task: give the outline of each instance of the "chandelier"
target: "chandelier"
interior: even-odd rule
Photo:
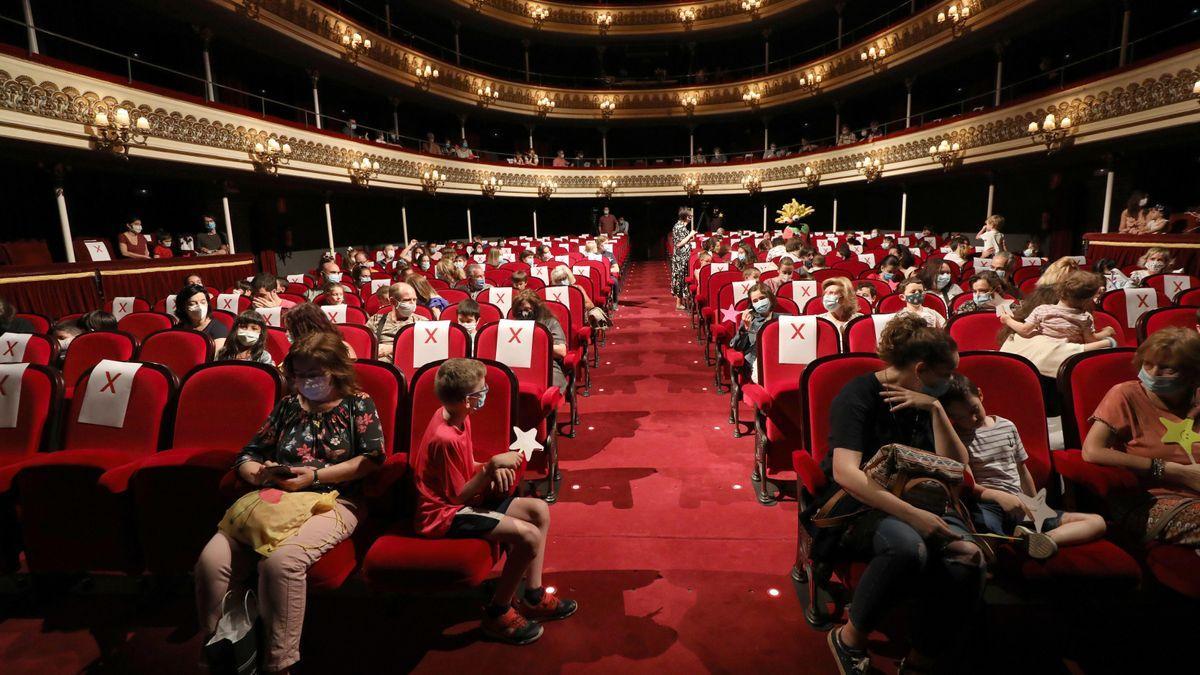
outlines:
[[[288,143],[280,143],[274,136],[266,139],[265,145],[262,141],[256,141],[250,153],[252,161],[257,169],[273,175],[277,175],[278,167],[289,163],[292,150]]]
[[[686,7],[678,10],[678,18],[683,23],[685,28],[690,30],[697,17],[697,10],[693,7]]]
[[[142,115],[132,119],[129,110],[118,107],[111,111],[105,104],[99,104],[92,118],[93,140],[97,149],[114,151],[127,158],[130,145],[146,145],[150,124],[148,118]]]
[[[749,85],[742,95],[742,99],[745,104],[753,108],[758,106],[762,97],[762,89],[761,85]]]
[[[745,174],[741,180],[742,187],[751,195],[759,193],[762,188],[762,184],[761,177],[756,174]]]
[[[605,97],[600,100],[599,105],[600,112],[604,119],[609,119],[615,111],[616,105],[615,100],[611,97]]]
[[[877,46],[873,45],[860,53],[860,60],[869,64],[873,72],[877,71],[881,65],[881,61],[886,57],[887,53],[886,49],[882,46]]]
[[[682,187],[685,193],[690,197],[694,197],[700,194],[703,194],[704,191],[700,184],[699,180],[694,176],[687,176],[682,181]]]
[[[372,48],[372,41],[348,26],[343,26],[340,40],[346,59],[352,62],[356,62],[361,55],[364,54]]]
[[[1066,115],[1058,121],[1053,113],[1049,113],[1040,125],[1035,121],[1029,124],[1027,131],[1034,143],[1043,144],[1047,147],[1048,153],[1052,153],[1061,148],[1073,131],[1072,120]]]
[[[423,89],[428,89],[431,82],[439,77],[440,73],[438,69],[428,63],[418,64],[415,68],[414,73],[418,80],[419,86]]]
[[[762,0],[742,0],[740,4],[742,10],[754,15],[761,8],[763,4]]]
[[[600,11],[595,16],[597,26],[601,34],[606,34],[614,21],[614,17],[612,13],[605,11]]]
[[[436,194],[437,190],[445,184],[445,175],[434,169],[426,169],[421,176],[421,184],[424,191],[432,195]]]
[[[867,156],[862,160],[856,161],[855,166],[859,173],[864,176],[867,183],[874,182],[882,173],[883,163],[878,158],[874,158]]]
[[[699,102],[699,95],[695,92],[688,92],[680,95],[680,105],[684,108],[688,115],[693,114]]]
[[[349,171],[352,181],[356,184],[365,187],[369,185],[370,180],[376,176],[380,170],[380,166],[378,162],[371,159],[364,155],[360,159],[354,160],[350,163]]]
[[[534,28],[540,28],[545,21],[550,17],[550,10],[544,6],[536,4],[529,4],[527,7],[528,12],[534,23]]]
[[[819,72],[813,71],[809,71],[798,78],[798,86],[800,90],[814,95],[819,90],[819,86],[823,78]]]
[[[477,101],[480,106],[486,108],[493,102],[498,100],[500,96],[498,87],[494,89],[491,84],[482,84],[476,89]]]
[[[558,185],[556,181],[552,179],[548,179],[541,181],[538,185],[538,196],[547,200],[558,190]]]
[[[538,111],[538,115],[544,117],[554,110],[556,106],[556,102],[543,93],[540,97],[538,97],[535,103]]]
[[[617,187],[617,182],[611,178],[605,178],[600,181],[596,194],[599,197],[610,198],[615,194]]]
[[[929,154],[932,160],[936,161],[942,164],[944,170],[948,170],[960,157],[962,153],[961,145],[957,142],[952,142],[947,139],[943,139],[940,143],[929,147]]]
[[[952,34],[956,37],[964,33],[966,28],[966,20],[970,16],[972,9],[972,4],[971,0],[964,0],[960,3],[951,3],[944,12],[939,11],[936,19],[938,24],[943,24],[949,22],[952,30]]]
[[[481,180],[480,186],[482,194],[489,198],[494,198],[497,191],[503,187],[503,181],[498,179],[494,176],[489,176]]]
[[[819,183],[821,175],[819,172],[810,165],[805,165],[801,177],[807,188],[815,188]]]

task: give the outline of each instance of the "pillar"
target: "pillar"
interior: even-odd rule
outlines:
[[[994,107],[998,107],[1001,101],[1003,69],[1003,48],[998,44],[995,49],[997,58],[996,63],[995,81],[994,88],[994,99],[993,103]]]
[[[1102,218],[1102,232],[1107,234],[1110,230],[1110,222],[1115,179],[1115,172],[1110,168],[1107,172],[1104,204]]]
[[[522,39],[521,41],[524,53],[524,59],[525,81],[528,82],[531,80],[530,55],[530,51],[531,42],[527,39]]]
[[[329,251],[332,255],[335,251],[335,246],[333,232],[333,227],[330,204],[327,196],[324,206],[327,224],[327,231]]]
[[[840,50],[843,46],[843,13],[846,2],[837,2],[834,7],[837,14],[837,48]]]
[[[387,38],[391,38],[392,34],[392,26],[390,6],[390,2],[385,2],[384,6],[385,30]]]
[[[993,214],[995,186],[993,182],[989,179],[987,199],[987,209],[985,217],[989,217]]]
[[[770,63],[770,46],[769,39],[771,32],[771,28],[767,28],[762,31],[764,52],[764,74],[769,73]]]
[[[841,122],[840,117],[840,102],[834,101],[835,114],[834,145],[836,145],[839,139]]]
[[[838,233],[838,199],[835,194],[832,203],[832,229],[834,233]]]
[[[40,54],[37,38],[37,33],[31,6],[31,0],[22,0],[24,16],[27,34],[28,48],[31,54]],[[72,246],[68,245],[68,254],[70,262],[74,262]]]
[[[472,217],[471,210],[468,205],[466,208],[467,238],[468,242],[473,240]]]
[[[396,97],[390,97],[389,100],[391,102],[393,109],[392,113],[393,119],[393,133],[398,137],[400,133],[399,126],[399,116],[398,109],[401,101]]]
[[[1124,9],[1122,17],[1121,40],[1120,46],[1118,67],[1124,67],[1128,61],[1128,54],[1131,14],[1131,9],[1127,0],[1124,4]]]
[[[533,149],[534,145],[533,135],[533,131],[535,127],[532,125],[526,125],[528,133],[528,145],[529,149]]]
[[[322,129],[321,113],[320,111],[318,85],[319,77],[319,73],[316,69],[309,72],[312,80],[312,86],[313,102],[315,118],[315,124],[317,129]]]
[[[536,239],[538,238],[538,221],[537,212],[536,208],[532,211],[533,219],[533,238]]]
[[[762,206],[762,230],[765,234],[767,232],[768,222],[768,208],[765,202]]]
[[[454,52],[456,65],[461,65],[460,33],[461,22],[457,20],[453,21],[454,31]]]
[[[226,238],[228,249],[228,253],[232,255],[236,253],[233,234],[231,216],[228,196],[222,196],[222,204],[225,226]]]
[[[66,254],[67,263],[75,263],[76,261],[73,246],[73,240],[68,215],[66,202],[63,187],[55,187],[55,193],[60,223]],[[28,0],[25,5],[28,6]]]
[[[407,247],[409,243],[408,227],[406,205],[402,204],[401,210],[402,222],[402,231],[405,247]]]
[[[769,122],[764,118],[763,125],[763,148],[764,154],[769,148]]]
[[[911,127],[912,108],[912,92],[915,79],[913,78],[905,78],[906,94],[905,128],[907,129]]]
[[[457,115],[460,122],[460,138],[465,144],[466,138],[465,123],[467,119],[467,115],[464,113]]]
[[[214,83],[211,66],[210,51],[210,46],[212,35],[211,29],[205,28],[201,32],[201,36],[203,41],[202,58],[205,81],[205,89],[206,101],[211,102],[216,102]]]
[[[902,193],[900,223],[900,235],[906,235],[907,204],[907,193],[906,189]]]
[[[599,128],[601,132],[602,148],[602,166],[607,167],[607,137],[608,129],[604,127]]]
[[[695,155],[695,150],[694,135],[695,125],[688,125],[689,137],[689,145],[688,162],[691,163]]]

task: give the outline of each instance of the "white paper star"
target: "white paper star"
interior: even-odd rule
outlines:
[[[535,450],[541,450],[545,447],[536,441],[536,428],[524,431],[514,425],[513,430],[516,440],[509,447],[510,450],[514,450],[520,452],[527,463],[530,459],[532,454]]]
[[[1031,513],[1035,529],[1040,534],[1043,530],[1044,521],[1053,518],[1057,516],[1057,512],[1046,504],[1046,489],[1042,488],[1033,498],[1023,494],[1019,496]]]

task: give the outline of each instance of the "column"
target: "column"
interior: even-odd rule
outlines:
[[[458,116],[460,123],[460,138],[464,143],[466,140],[465,123],[467,119],[467,114],[461,112]]]
[[[907,193],[906,188],[902,191],[900,223],[900,235],[906,234],[907,204]]]
[[[1102,233],[1108,233],[1110,229],[1111,210],[1115,179],[1115,171],[1110,168],[1107,172],[1104,204],[1102,218]]]
[[[771,28],[766,28],[762,30],[764,53],[764,74],[768,74],[770,66],[770,46],[769,39],[771,32]]]
[[[536,239],[538,238],[538,224],[537,209],[535,208],[532,213],[533,217],[533,238]]]
[[[315,124],[317,129],[322,129],[321,113],[320,111],[318,85],[319,77],[319,71],[315,70],[309,71],[312,82],[312,86],[313,102],[315,118]]]
[[[695,155],[695,148],[694,137],[695,125],[688,125],[689,138],[689,142],[688,163],[692,163],[692,159]]]
[[[203,41],[202,56],[205,80],[205,89],[206,101],[211,102],[216,101],[211,65],[210,52],[210,47],[212,35],[212,30],[205,28],[201,30],[200,34]]]
[[[531,80],[530,55],[530,50],[531,42],[527,39],[522,39],[521,42],[524,52],[524,59],[525,81],[528,82]]]
[[[327,231],[329,251],[332,255],[335,251],[335,246],[333,232],[333,227],[330,204],[328,195],[327,194],[324,206],[327,224]]]
[[[996,65],[993,106],[998,107],[1001,101],[1003,69],[1003,45],[999,43],[995,44],[996,61]]]
[[[1131,14],[1131,10],[1130,3],[1126,0],[1124,3],[1124,9],[1122,19],[1121,38],[1118,67],[1124,67],[1128,62],[1128,54]]]
[[[392,34],[392,26],[390,6],[390,2],[385,2],[384,6],[385,30],[387,38],[391,38]]]
[[[454,52],[456,65],[461,65],[460,33],[461,22],[457,20],[453,20],[454,32]]]
[[[846,2],[837,2],[834,7],[837,14],[837,48],[840,50],[843,46],[843,13]]]
[[[28,47],[31,54],[39,54],[39,47],[37,39],[37,33],[31,6],[31,0],[22,0],[23,10],[27,33]],[[74,263],[72,247],[68,245],[68,254],[70,261]]]
[[[526,125],[528,133],[528,145],[529,149],[533,149],[534,145],[533,134],[534,129],[534,125]]]
[[[838,199],[836,195],[834,195],[832,203],[832,229],[834,233],[838,233]]]
[[[472,216],[470,206],[466,206],[467,239],[469,241],[473,241]]]
[[[995,186],[991,178],[989,178],[987,200],[987,209],[985,217],[989,217],[993,214]]]
[[[392,104],[393,110],[392,114],[393,118],[393,132],[398,138],[400,134],[399,123],[399,116],[398,109],[401,101],[396,97],[390,97],[389,100]]]
[[[55,193],[60,223],[66,254],[67,263],[75,263],[76,261],[73,246],[73,240],[68,215],[63,186],[55,187]]]
[[[905,115],[906,129],[911,128],[912,106],[912,92],[915,78],[905,78],[906,96],[906,110]]]
[[[607,139],[608,127],[600,127],[602,146],[602,166],[607,167]]]
[[[767,232],[768,224],[768,208],[765,202],[762,206],[762,230],[765,234]]]
[[[763,122],[763,149],[764,153],[768,151],[769,147],[769,118],[764,117]]]
[[[228,196],[222,196],[222,205],[225,224],[226,239],[228,248],[228,253],[232,255],[236,253],[233,234],[230,209]]]
[[[402,231],[405,247],[407,247],[409,243],[408,225],[407,218],[406,204],[402,204],[401,210],[402,222]]]
[[[840,101],[834,101],[833,103],[835,110],[834,140],[834,145],[837,145],[840,133],[841,120],[840,117]]]

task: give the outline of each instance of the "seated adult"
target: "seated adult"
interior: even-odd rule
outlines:
[[[415,291],[417,303],[421,306],[429,309],[435,320],[440,318],[442,311],[450,304],[446,299],[439,295],[426,278],[418,274],[409,274],[405,280]]]
[[[473,299],[477,299],[478,295],[491,287],[486,278],[485,269],[483,265],[477,263],[473,263],[467,266],[467,278],[459,287],[459,289],[468,292]]]
[[[514,319],[523,320],[532,320],[544,326],[551,335],[553,347],[553,364],[552,383],[562,391],[567,393],[567,380],[562,367],[562,361],[566,355],[566,332],[542,299],[531,290],[526,290],[516,294],[512,304],[512,314]]]
[[[873,309],[875,307],[879,297],[877,287],[868,281],[860,281],[855,283],[855,292],[857,296],[866,300]]]
[[[970,277],[969,284],[972,290],[972,299],[965,302],[959,306],[957,313],[965,313],[993,309],[1005,299],[1001,296],[1007,289],[1002,279],[992,271],[986,270]]]
[[[1094,273],[1076,270],[1054,286],[1058,302],[1045,301],[1031,307],[1027,301],[1015,310],[1004,308],[999,315],[1004,327],[1000,335],[1001,351],[1018,354],[1030,360],[1046,378],[1055,378],[1062,361],[1078,353],[1117,346],[1111,326],[1096,332],[1093,317],[1089,310],[1094,309],[1094,298],[1104,286],[1104,279]]]
[[[1139,269],[1133,271],[1128,275],[1134,284],[1140,285],[1147,276],[1165,272],[1172,268],[1174,264],[1174,260],[1169,249],[1162,247],[1150,247],[1138,260]]]
[[[184,285],[196,285],[203,286],[205,285],[201,276],[201,275],[193,273],[186,276]]]
[[[212,319],[207,291],[203,286],[193,286],[185,286],[176,296],[175,301],[174,314],[178,320],[177,327],[200,331],[210,336],[219,347],[219,341],[227,337],[229,332],[227,327],[222,323]]]
[[[926,289],[939,295],[946,305],[949,308],[952,300],[964,291],[953,281],[953,269],[943,258],[931,258],[924,264],[917,275],[924,284]]]
[[[822,303],[827,312],[819,316],[832,322],[838,329],[840,333],[845,334],[847,324],[853,319],[863,315],[858,310],[857,297],[849,280],[844,277],[832,277],[822,282]]]
[[[1119,233],[1139,234],[1145,224],[1145,209],[1148,203],[1148,195],[1142,191],[1135,190],[1128,199],[1127,205],[1120,215],[1119,228]]]
[[[953,262],[961,267],[965,266],[971,255],[973,247],[966,238],[960,235],[957,235],[949,241],[948,247],[951,249],[944,257],[944,259]]]
[[[982,553],[976,545],[964,540],[969,528],[952,510],[933,512],[908,503],[869,477],[863,469],[885,444],[904,444],[968,465],[970,458],[937,397],[946,392],[959,360],[956,343],[944,330],[930,327],[916,316],[899,315],[887,324],[879,339],[878,354],[888,367],[856,378],[847,383],[831,403],[830,452],[822,462],[829,488],[815,500],[810,512],[815,513],[841,489],[846,492],[831,515],[851,514],[846,523],[824,528],[812,528],[814,557],[865,556],[871,559],[853,594],[848,623],[829,633],[829,643],[843,673],[866,673],[869,664],[868,637],[899,602],[911,600],[915,616],[910,623],[912,649],[900,668],[928,673],[957,641],[979,601],[986,573]]]
[[[369,286],[373,278],[372,269],[373,271],[373,263],[369,262],[355,266],[352,271],[351,278],[353,282],[359,286]]]
[[[257,601],[265,634],[261,667],[267,672],[285,672],[298,662],[307,590],[307,569],[355,530],[361,510],[359,482],[384,462],[384,439],[380,419],[373,401],[357,385],[352,358],[337,335],[317,332],[295,342],[284,361],[283,372],[293,393],[282,398],[233,464],[241,480],[260,488],[273,488],[284,493],[338,491],[333,510],[310,516],[289,539],[266,557],[219,530],[204,548],[195,567],[198,613],[205,640],[216,631],[227,593],[243,586],[252,572],[257,571],[258,583]],[[284,501],[277,492],[267,492],[255,509],[270,509]]]
[[[1191,440],[1183,434],[1200,431],[1196,423],[1200,411],[1200,333],[1175,327],[1154,332],[1140,345],[1134,358],[1139,380],[1122,383],[1109,390],[1090,419],[1094,422],[1083,443],[1083,460],[1094,464],[1129,469],[1139,476],[1140,488],[1108,497],[1115,529],[1134,544],[1169,543],[1200,549],[1200,465],[1193,462]]]
[[[589,323],[593,326],[608,326],[609,318],[603,309],[596,306],[585,289],[577,283],[575,276],[566,266],[559,266],[552,270],[550,276],[551,284],[555,286],[569,286],[578,290],[583,298],[583,308]]]
[[[228,253],[228,246],[221,235],[216,230],[216,223],[212,216],[204,215],[203,220],[202,231],[193,236],[193,244],[198,255],[214,255],[219,254],[223,255]]]
[[[1014,262],[1012,254],[1007,251],[1000,251],[991,257],[988,265],[991,271],[1002,279],[1008,279],[1012,277],[1012,271]]]
[[[278,283],[276,277],[268,273],[259,273],[252,278],[251,285],[251,303],[254,308],[266,308],[281,307],[287,309],[297,306],[295,302],[280,297],[277,291]]]
[[[436,263],[434,274],[436,278],[448,284],[450,287],[455,288],[462,284],[466,278],[465,269],[466,265],[465,260],[461,260],[457,259],[453,256],[443,255],[440,260]]]
[[[918,277],[904,281],[900,288],[906,306],[896,313],[901,314],[907,314],[919,317],[932,327],[937,328],[943,328],[946,322],[945,318],[936,311],[924,306],[925,298],[925,285]]]
[[[272,366],[276,365],[267,347],[267,339],[268,327],[266,321],[255,310],[248,310],[238,315],[234,323],[231,336],[226,338],[217,351],[216,360],[233,360],[252,361]]]
[[[756,347],[759,330],[768,322],[777,316],[773,309],[776,295],[764,284],[760,283],[751,288],[748,293],[749,307],[743,312],[735,334],[729,341],[730,348],[740,352],[744,355],[745,371],[754,383],[758,383],[758,375],[756,367],[757,353]]]
[[[150,259],[151,255],[148,243],[142,233],[143,228],[141,220],[135,217],[125,224],[124,229],[118,237],[118,249],[121,257],[135,259]]]
[[[378,354],[381,359],[392,357],[395,338],[400,329],[415,322],[428,320],[424,317],[415,313],[417,302],[417,293],[411,284],[403,282],[398,282],[388,287],[388,303],[393,307],[388,313],[373,315],[367,322],[367,327],[375,334],[378,345]]]
[[[0,296],[0,335],[7,332],[18,333],[26,333],[31,334],[36,332],[35,328],[30,322],[23,318],[16,316],[16,307]]]
[[[297,304],[283,315],[283,321],[289,342],[295,344],[305,337],[313,333],[322,332],[341,337],[341,335],[336,326],[328,316],[316,305],[307,302]],[[351,359],[356,359],[357,355],[353,347],[346,343],[346,347]]]

